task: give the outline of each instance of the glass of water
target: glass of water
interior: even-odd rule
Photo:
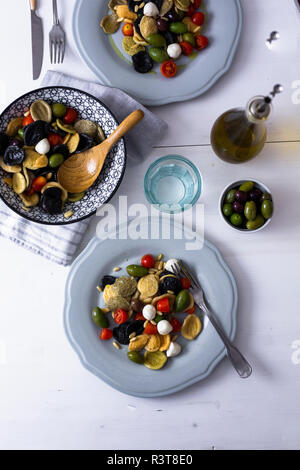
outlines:
[[[144,184],[145,195],[150,203],[157,206],[160,211],[170,213],[178,213],[194,205],[200,197],[202,189],[202,179],[199,171],[195,165],[187,158],[177,155],[167,155],[157,160],[151,165],[146,174]]]

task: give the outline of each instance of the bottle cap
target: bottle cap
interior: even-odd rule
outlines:
[[[252,98],[248,104],[247,108],[250,115],[250,120],[252,116],[252,118],[260,120],[267,119],[270,114],[272,108],[271,105],[272,101],[275,96],[283,91],[283,86],[279,85],[275,85],[270,95],[266,96],[259,96]]]

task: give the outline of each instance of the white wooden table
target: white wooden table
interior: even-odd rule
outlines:
[[[142,187],[145,170],[157,157],[173,152],[186,156],[198,165],[204,178],[202,201],[205,205],[206,236],[219,247],[238,280],[240,300],[237,343],[254,366],[253,376],[247,381],[240,380],[225,359],[208,379],[174,396],[160,399],[137,399],[123,395],[112,389],[84,369],[66,339],[62,323],[64,286],[68,270],[33,255],[5,240],[0,240],[1,267],[0,360],[1,398],[0,403],[0,449],[110,449],[116,447],[123,449],[288,449],[300,449],[300,353],[291,346],[300,349],[299,294],[300,234],[300,140],[299,105],[292,102],[293,82],[300,79],[299,46],[300,15],[296,12],[293,0],[243,0],[244,14],[244,30],[237,56],[229,73],[206,95],[190,102],[164,106],[153,110],[169,123],[169,131],[147,161],[137,166],[135,174],[127,173],[117,195],[128,194],[131,201],[145,202]],[[253,94],[269,92],[277,82],[284,84],[285,93],[278,97],[269,125],[268,143],[258,159],[241,166],[226,165],[215,157],[209,145],[210,128],[216,117],[230,107],[244,104]],[[0,26],[1,61],[0,102],[1,109],[21,94],[40,85],[31,81],[29,7],[24,0],[12,0],[1,5]],[[269,228],[253,236],[241,236],[225,226],[218,214],[217,202],[220,191],[234,179],[256,177],[271,187],[276,201],[276,214]],[[60,17],[67,31],[68,47],[64,65],[52,68],[84,78],[94,79],[77,54],[71,32],[73,0],[60,0]],[[44,18],[45,32],[49,30],[52,17],[51,2],[41,2],[40,15]],[[272,30],[280,31],[281,38],[271,52],[263,43]],[[96,218],[91,224],[82,246],[95,234]],[[43,73],[50,67],[47,45]]]

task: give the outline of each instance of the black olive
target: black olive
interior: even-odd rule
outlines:
[[[0,135],[0,154],[3,155],[9,144],[9,138],[5,133],[1,132]]]
[[[5,151],[3,160],[6,165],[11,166],[21,165],[25,159],[25,154],[24,150],[14,145],[10,145]]]
[[[30,124],[24,128],[24,144],[27,146],[36,146],[40,141],[44,139],[47,135],[45,127],[45,122],[40,120],[38,120],[31,124]]]
[[[133,332],[135,332],[137,337],[139,335],[144,332],[144,321],[131,321],[130,323],[129,321],[126,330],[126,334],[128,335],[128,339]]]
[[[80,140],[79,144],[75,153],[77,154],[85,151],[93,147],[94,143],[93,138],[83,133],[81,134],[80,135]]]
[[[144,330],[144,321],[128,321],[113,329],[113,335],[114,337],[120,344],[127,345],[129,344],[130,340],[129,336],[134,332],[135,332],[137,336],[141,334]]]
[[[45,129],[46,135],[50,134],[51,133],[61,136],[61,137],[65,137],[67,133],[61,129],[55,129],[52,125],[51,123],[45,123]]]
[[[134,26],[137,33],[141,36],[142,36],[140,29],[140,24],[142,17],[143,16],[139,17],[134,21]]]
[[[167,45],[168,45],[172,44],[177,43],[177,37],[169,31],[165,31],[163,34],[164,38],[165,37]]]
[[[67,146],[63,144],[59,144],[52,148],[48,154],[48,157],[50,157],[55,154],[62,154],[66,160],[68,158],[70,154],[69,150]]]
[[[113,285],[115,283],[116,279],[116,277],[107,275],[108,276],[104,276],[101,281],[101,286],[102,290],[104,290],[106,285]]]
[[[50,167],[47,167],[39,169],[34,172],[35,177],[43,176],[46,177],[51,174],[52,175],[51,178],[49,176],[49,181],[51,180],[54,172],[54,171],[55,170]]]
[[[9,146],[16,146],[20,148],[22,146],[22,142],[18,139],[14,138],[15,139],[11,139],[9,143]]]
[[[160,295],[165,294],[169,291],[173,291],[175,295],[179,294],[179,293],[182,289],[181,283],[180,280],[174,277],[165,277],[161,282],[159,288]]]
[[[128,7],[130,11],[135,12],[135,6],[140,6],[140,4],[141,4],[143,0],[128,0]]]
[[[165,270],[158,276],[161,278],[164,276],[169,275],[173,275],[175,274],[167,270]]]
[[[153,61],[149,55],[147,51],[141,51],[136,54],[132,56],[133,64],[136,71],[140,73],[146,73],[152,70],[153,66]]]
[[[60,188],[56,187],[51,187],[53,188],[48,188],[43,194],[41,198],[41,206],[43,210],[51,215],[55,215],[61,213],[62,211],[62,191]]]
[[[154,3],[157,7],[159,11],[160,11],[160,10],[162,6],[163,0],[144,0],[146,4],[147,3],[151,2]]]

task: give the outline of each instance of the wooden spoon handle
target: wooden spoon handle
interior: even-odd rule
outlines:
[[[145,113],[141,110],[136,110],[129,115],[125,119],[117,128],[106,140],[107,148],[108,150],[117,142],[128,132],[143,119]]]
[[[36,9],[36,0],[30,0],[30,7],[32,11],[35,11]]]

